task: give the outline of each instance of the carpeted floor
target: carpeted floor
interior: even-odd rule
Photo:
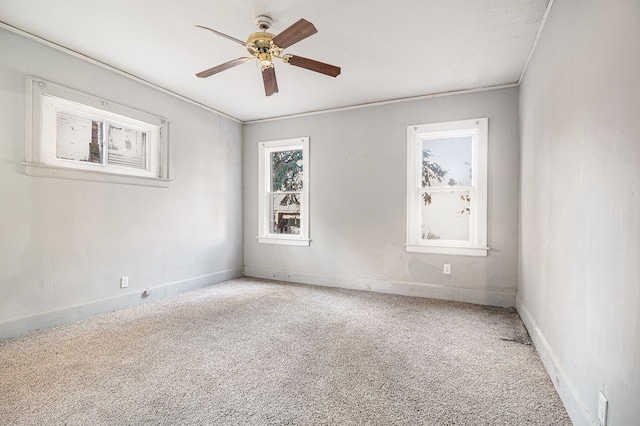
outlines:
[[[511,310],[434,300],[247,279],[239,279],[0,343],[0,425],[486,425],[571,425],[570,421],[516,312]]]

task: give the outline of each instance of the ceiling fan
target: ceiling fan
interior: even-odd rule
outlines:
[[[252,57],[243,57],[229,61],[196,74],[197,77],[205,78],[225,70],[255,59],[260,63],[266,97],[278,92],[278,88],[273,61],[274,57],[286,63],[333,77],[339,76],[341,68],[336,66],[295,55],[283,54],[283,50],[300,41],[318,32],[313,24],[304,19],[301,19],[277,35],[267,32],[272,23],[272,18],[262,15],[255,20],[261,31],[251,34],[245,42],[210,28],[199,25],[195,26],[210,31],[222,37],[241,44],[246,47]]]

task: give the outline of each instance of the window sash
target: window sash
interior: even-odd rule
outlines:
[[[85,105],[48,95],[43,95],[43,126],[41,139],[51,141],[45,143],[42,160],[44,164],[63,167],[114,173],[128,174],[151,177],[157,177],[158,158],[152,155],[151,149],[159,144],[159,127],[154,125],[120,116]],[[100,163],[62,158],[58,157],[59,139],[58,117],[61,114],[102,123],[102,158]],[[111,150],[109,144],[110,131],[111,127],[116,127],[143,133],[145,137],[144,160],[142,167],[131,167],[121,162],[110,160]]]

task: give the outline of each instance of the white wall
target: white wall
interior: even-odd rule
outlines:
[[[578,425],[597,423],[598,392],[602,390],[609,402],[609,425],[631,425],[640,423],[640,203],[640,2],[633,0],[606,2],[595,0],[557,0],[554,5],[521,86],[520,114],[521,132],[521,236],[518,308],[573,420]]]
[[[519,148],[517,103],[518,89],[512,88],[392,104],[244,125],[245,275],[309,283],[442,298],[494,305],[514,306],[517,281]],[[492,249],[488,257],[477,257],[406,253],[404,246],[406,233],[407,125],[466,119],[489,117],[489,244]],[[310,136],[310,248],[260,244],[256,241],[258,221],[257,167],[258,142],[305,136]],[[451,276],[443,274],[443,263],[452,263]]]
[[[179,291],[242,275],[242,171],[241,125],[118,74],[4,30],[0,31],[0,339],[140,302],[144,288],[152,289],[151,299]],[[168,189],[25,176],[21,166],[24,159],[26,94],[24,77],[29,74],[166,118],[170,123],[170,174],[173,181]],[[120,276],[130,276],[129,289],[119,289]]]

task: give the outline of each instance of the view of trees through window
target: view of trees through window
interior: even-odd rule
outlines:
[[[287,151],[279,151],[271,153],[271,177],[272,181],[271,190],[271,201],[272,215],[271,232],[279,234],[300,234],[300,195],[303,188],[303,154],[302,150],[289,150]]]
[[[422,208],[422,238],[430,240],[444,239],[451,240],[470,240],[470,224],[472,177],[472,136],[457,136],[453,137],[422,140],[422,199],[424,204]]]

